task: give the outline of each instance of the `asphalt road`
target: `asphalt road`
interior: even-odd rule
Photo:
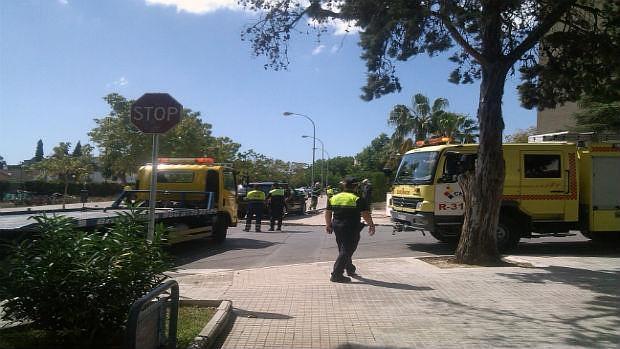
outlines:
[[[326,234],[321,226],[286,226],[282,232],[244,232],[240,227],[230,228],[226,242],[220,245],[208,240],[187,241],[168,248],[175,260],[177,267],[191,269],[230,269],[235,270],[271,266],[328,261],[333,261],[337,255],[337,248],[334,236]],[[424,236],[418,232],[400,232],[393,236],[391,227],[378,227],[377,232],[373,237],[367,236],[367,228],[362,233],[362,238],[353,259],[372,258],[409,257],[453,254],[453,247],[439,242],[428,235]],[[620,249],[596,245],[579,235],[560,238],[523,239],[518,248],[509,254],[515,255],[554,255],[571,256],[618,255]]]

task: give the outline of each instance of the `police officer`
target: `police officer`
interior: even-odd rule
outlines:
[[[328,184],[326,191],[327,198],[328,200],[335,194],[334,189],[330,186]]]
[[[371,237],[375,232],[375,226],[372,220],[367,202],[355,194],[355,182],[353,178],[347,177],[342,182],[343,188],[343,192],[336,194],[328,200],[325,216],[326,225],[325,229],[327,234],[335,233],[338,246],[339,254],[333,268],[330,281],[335,282],[351,282],[350,278],[343,275],[345,269],[349,276],[356,276],[356,268],[352,263],[352,256],[356,249],[360,239],[360,235],[363,225],[360,221],[361,216],[369,226],[368,232]]]
[[[311,203],[310,207],[311,211],[316,211],[318,202],[318,199],[321,193],[321,187],[319,182],[316,182],[312,188],[311,193]]]
[[[259,189],[258,185],[254,185],[252,190],[248,192],[245,199],[248,203],[248,210],[246,218],[246,223],[244,231],[250,231],[252,217],[256,215],[255,228],[256,233],[261,231],[261,223],[265,198],[265,193]]]
[[[270,222],[270,227],[269,231],[274,231],[275,223],[277,219],[277,230],[281,232],[282,221],[284,213],[285,203],[285,190],[281,188],[281,185],[275,183],[267,196],[268,203],[270,210],[271,215]]]

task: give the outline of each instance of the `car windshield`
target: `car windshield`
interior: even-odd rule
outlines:
[[[430,183],[432,176],[435,170],[439,152],[414,152],[416,153],[405,154],[402,159],[395,178],[395,184],[423,184]]]

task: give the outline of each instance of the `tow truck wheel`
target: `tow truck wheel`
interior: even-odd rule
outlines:
[[[213,236],[216,243],[223,243],[226,239],[228,223],[227,225],[227,219],[225,215],[218,214],[216,217],[215,221],[213,223]]]
[[[500,216],[496,234],[498,250],[502,253],[510,250],[515,248],[518,244],[521,236],[521,233],[517,225],[512,219],[505,216]]]

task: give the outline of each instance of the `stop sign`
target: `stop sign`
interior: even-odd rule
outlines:
[[[131,105],[131,122],[140,130],[145,133],[156,134],[164,133],[176,125],[181,120],[182,105],[167,93],[145,93]]]

